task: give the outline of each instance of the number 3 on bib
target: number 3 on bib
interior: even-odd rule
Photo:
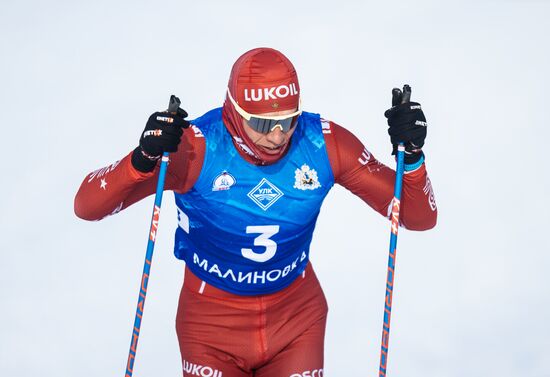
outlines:
[[[276,254],[277,248],[276,242],[269,238],[279,232],[279,225],[268,225],[266,226],[246,226],[246,234],[256,233],[260,233],[260,235],[254,239],[254,246],[261,246],[265,247],[265,251],[262,253],[255,253],[252,249],[246,248],[242,248],[241,250],[243,257],[258,262],[265,262],[272,258]]]

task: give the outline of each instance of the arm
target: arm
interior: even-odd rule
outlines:
[[[352,192],[363,200],[371,207],[384,216],[389,216],[391,202],[393,198],[393,187],[395,180],[395,171],[387,167],[378,161],[350,131],[330,121],[328,131],[324,129],[324,134],[328,152],[329,158],[336,182]],[[403,189],[401,203],[401,213],[400,218],[403,226],[412,230],[426,230],[434,227],[437,219],[437,210],[430,181],[424,163],[418,169],[405,173],[403,180]]]
[[[156,189],[159,169],[158,164],[152,172],[145,173],[139,171],[132,166],[131,153],[119,161],[111,165],[95,171],[86,176],[77,193],[74,202],[74,211],[77,216],[86,220],[99,220],[109,215],[114,214],[128,207],[134,203],[154,193]],[[165,190],[171,190],[183,193],[188,191],[195,183],[200,173],[202,167],[205,148],[204,139],[200,133],[195,133],[190,129],[183,134],[178,151],[170,155],[170,162],[166,177]]]

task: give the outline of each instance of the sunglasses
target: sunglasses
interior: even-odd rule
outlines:
[[[301,100],[297,111],[291,114],[276,116],[264,116],[251,114],[242,109],[233,98],[228,88],[227,92],[229,98],[237,112],[245,119],[250,127],[256,131],[265,134],[267,134],[278,127],[284,132],[288,132],[296,124],[296,120],[302,112],[301,107]]]

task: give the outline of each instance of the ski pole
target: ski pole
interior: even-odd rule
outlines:
[[[390,244],[386,284],[386,288],[384,314],[379,373],[379,377],[386,377],[389,344],[390,322],[391,318],[392,300],[394,281],[396,253],[397,239],[399,223],[399,219],[400,203],[402,187],[402,181],[404,170],[404,156],[405,148],[403,143],[399,143],[397,150],[397,164],[394,191],[394,197],[392,203]],[[402,103],[410,102],[411,87],[405,84],[403,92],[395,87],[392,91],[392,107]]]
[[[132,335],[125,375],[125,377],[131,377],[133,372],[133,368],[136,355],[139,336],[145,301],[147,290],[148,282],[157,232],[164,186],[167,167],[169,159],[169,153],[165,151],[162,155],[156,191],[154,205],[149,234],[144,265],[141,282]],[[176,96],[171,95],[168,108],[168,112],[177,113],[181,101]]]

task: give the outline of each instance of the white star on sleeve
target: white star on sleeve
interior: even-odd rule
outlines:
[[[100,187],[104,190],[106,190],[106,187],[107,183],[105,179],[101,179],[101,182]]]

